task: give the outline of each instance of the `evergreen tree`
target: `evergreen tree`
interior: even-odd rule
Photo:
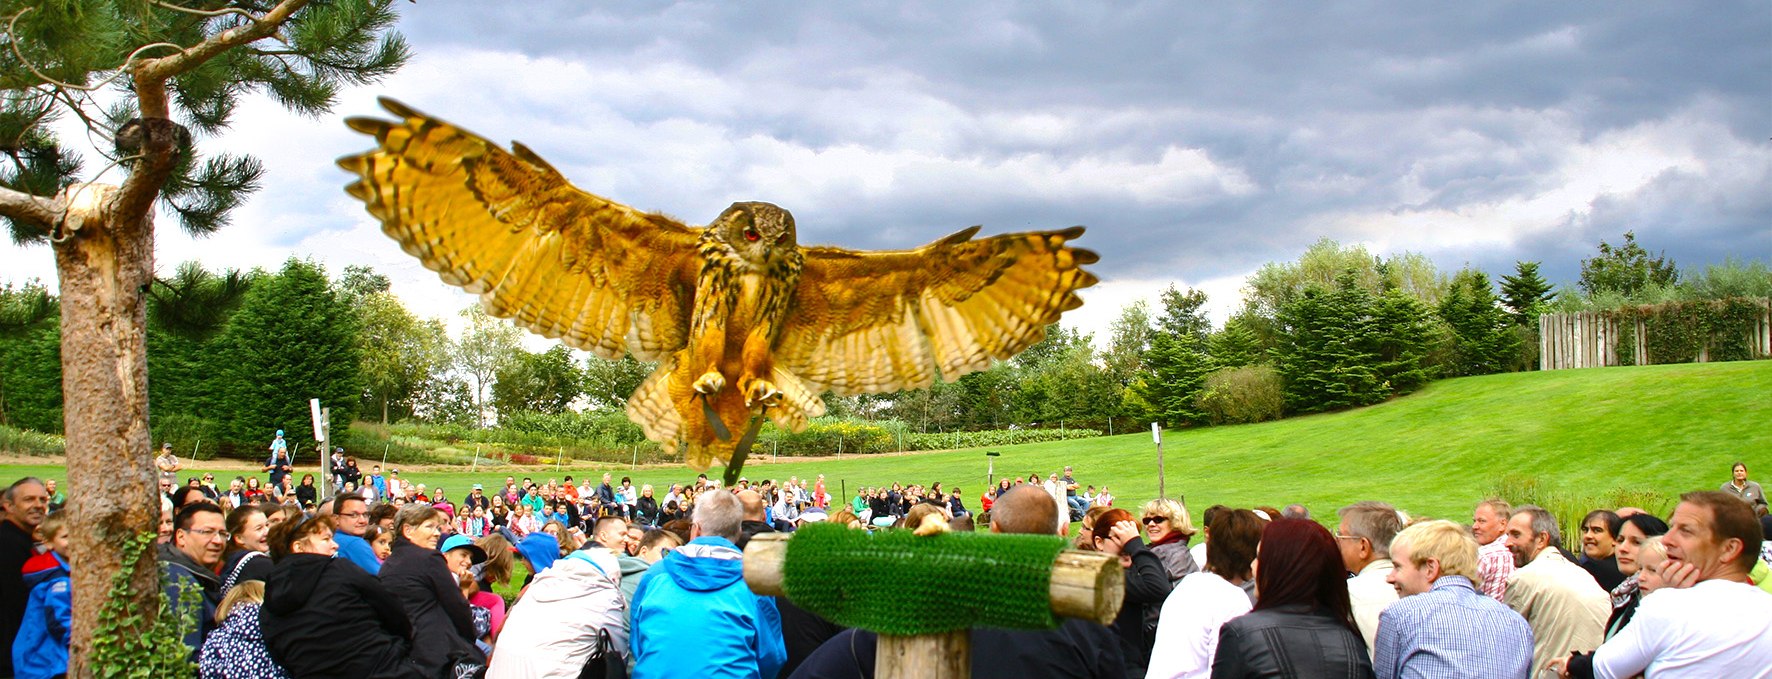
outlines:
[[[257,188],[264,168],[252,157],[201,154],[198,141],[225,128],[241,96],[266,91],[283,107],[312,116],[329,111],[342,87],[370,82],[396,70],[407,58],[406,44],[389,30],[396,18],[394,0],[213,0],[59,0],[7,4],[6,49],[0,51],[0,142],[9,152],[0,159],[0,217],[9,223],[15,243],[47,243],[55,254],[62,304],[64,414],[70,495],[111,500],[71,504],[75,592],[106,592],[116,572],[126,571],[134,618],[122,622],[115,633],[127,637],[155,628],[160,574],[152,555],[139,559],[119,551],[137,534],[154,531],[160,516],[152,490],[142,487],[152,470],[144,303],[155,271],[153,213],[162,207],[189,233],[206,235],[225,225],[229,212]],[[69,676],[92,676],[88,662],[105,597],[75,597]],[[94,140],[103,161],[87,165],[52,132],[60,120],[79,130],[74,136]],[[120,185],[85,183],[122,176]]]
[[[1553,288],[1539,273],[1539,263],[1532,261],[1516,261],[1515,274],[1503,276],[1501,287],[1501,299],[1515,325],[1536,328],[1540,309],[1553,298]]]
[[[1281,340],[1276,353],[1276,369],[1285,380],[1287,409],[1292,412],[1316,412],[1366,405],[1384,400],[1388,393],[1376,370],[1378,358],[1372,351],[1372,296],[1358,285],[1354,272],[1348,271],[1337,278],[1336,286],[1330,290],[1312,283],[1295,299],[1281,307],[1276,322],[1281,330]]]
[[[1153,414],[1167,426],[1177,426],[1206,422],[1205,416],[1196,403],[1206,375],[1216,368],[1207,352],[1207,343],[1212,326],[1203,309],[1207,299],[1204,292],[1193,289],[1183,292],[1172,286],[1161,295],[1163,310],[1150,337],[1150,348],[1143,359],[1144,371],[1140,381],[1140,398],[1154,410]]]
[[[1259,337],[1248,316],[1240,315],[1230,318],[1221,330],[1212,334],[1208,342],[1208,352],[1218,368],[1231,368],[1251,365],[1261,362],[1265,353]]]
[[[1430,363],[1436,318],[1425,304],[1396,288],[1390,288],[1373,301],[1370,350],[1375,357],[1374,372],[1382,387],[1391,394],[1406,394],[1418,389],[1434,378],[1437,368]]]
[[[59,306],[55,297],[39,284],[33,282],[15,289],[10,283],[0,284],[0,424],[19,428],[52,433],[61,432],[63,423],[60,362]]]
[[[307,438],[299,433],[312,431],[308,400],[317,397],[330,410],[335,432],[341,432],[355,414],[363,391],[358,341],[358,316],[331,286],[324,272],[314,263],[290,259],[279,273],[256,282],[217,341],[224,372],[218,376],[224,398],[218,405],[222,433],[231,442],[255,447],[271,438],[272,431],[283,428],[291,439]]]
[[[1439,310],[1441,317],[1453,333],[1455,345],[1453,360],[1445,369],[1448,376],[1482,375],[1504,371],[1512,362],[1519,348],[1520,338],[1512,331],[1512,322],[1500,305],[1486,274],[1473,269],[1463,269],[1455,275]]]

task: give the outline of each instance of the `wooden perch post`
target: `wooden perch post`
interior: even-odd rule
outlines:
[[[1047,595],[1053,615],[1090,620],[1105,625],[1111,623],[1117,615],[1123,601],[1124,573],[1117,557],[1092,552],[1062,551],[1054,560]],[[946,633],[910,636],[880,634],[876,659],[876,676],[882,679],[970,679],[969,630],[962,629]],[[747,584],[754,593],[767,596],[787,596],[783,586],[786,557],[792,533],[763,533],[753,537],[745,548],[742,571]],[[956,577],[991,577],[989,570],[982,565],[976,573],[956,573]]]

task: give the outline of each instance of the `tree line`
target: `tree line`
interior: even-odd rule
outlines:
[[[1620,246],[1602,242],[1574,286],[1558,291],[1539,273],[1539,262],[1522,261],[1498,281],[1471,266],[1446,274],[1416,252],[1376,257],[1362,247],[1321,240],[1292,261],[1267,264],[1247,279],[1243,306],[1220,326],[1207,317],[1205,292],[1172,287],[1161,294],[1155,309],[1143,301],[1124,306],[1102,342],[1075,328],[1053,324],[1044,340],[1010,360],[931,388],[894,394],[827,398],[831,417],[897,421],[913,432],[939,432],[1036,427],[1129,431],[1154,421],[1172,427],[1247,422],[1368,405],[1418,389],[1435,379],[1531,369],[1536,362],[1536,318],[1547,310],[1670,299],[1768,295],[1772,279],[1763,262],[1729,262],[1681,276],[1671,259],[1647,251],[1628,233]],[[312,261],[291,259],[278,271],[211,272],[187,263],[150,290],[147,328],[151,425],[157,437],[252,453],[278,428],[306,437],[309,397],[331,406],[335,421],[417,422],[470,428],[571,429],[569,420],[589,411],[609,423],[654,365],[627,357],[611,362],[557,345],[537,353],[523,348],[522,331],[471,306],[461,312],[461,329],[453,339],[440,318],[420,319],[389,291],[390,279],[366,267],[350,266],[334,278]],[[0,287],[0,424],[52,433],[62,428],[57,302],[40,284]]]

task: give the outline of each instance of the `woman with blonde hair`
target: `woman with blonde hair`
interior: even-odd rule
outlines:
[[[1161,560],[1172,584],[1181,580],[1184,576],[1198,571],[1199,567],[1190,553],[1188,543],[1196,531],[1185,504],[1177,500],[1161,498],[1149,501],[1144,505],[1141,519],[1150,542],[1149,547]]]

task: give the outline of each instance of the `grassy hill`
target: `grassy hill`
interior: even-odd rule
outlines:
[[[1384,499],[1419,515],[1466,519],[1473,502],[1500,489],[1512,500],[1532,499],[1565,506],[1561,513],[1603,504],[1660,504],[1687,490],[1718,487],[1732,462],[1745,459],[1756,479],[1772,473],[1772,360],[1507,374],[1439,381],[1415,394],[1373,407],[1261,424],[1164,432],[1168,494],[1183,496],[1195,513],[1214,502],[1240,506],[1304,503],[1323,518],[1337,507],[1357,500]],[[1046,474],[1072,464],[1081,483],[1110,486],[1122,506],[1156,496],[1158,486],[1155,450],[1149,433],[998,448],[997,475]],[[825,475],[832,491],[894,482],[942,483],[965,489],[971,508],[985,483],[985,449],[781,462],[754,459],[745,472],[751,478]],[[403,476],[448,489],[457,500],[472,482],[499,484],[506,475],[546,478],[570,473],[581,479],[608,471],[658,486],[695,477],[682,465],[602,468],[586,464],[557,471],[553,467],[407,470]],[[11,478],[27,473],[60,477],[57,467],[0,466],[0,477]]]

